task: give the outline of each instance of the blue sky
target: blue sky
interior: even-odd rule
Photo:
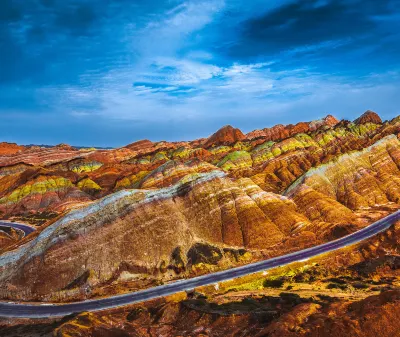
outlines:
[[[291,123],[319,118],[329,113],[341,118],[353,119],[366,110],[373,109],[388,119],[400,113],[400,0],[196,0],[190,1],[162,0],[1,0],[0,5],[0,125],[1,140],[21,143],[54,144],[62,142],[79,145],[121,146],[138,139],[165,140],[184,140],[207,136],[223,125],[230,124],[246,132],[280,123]]]

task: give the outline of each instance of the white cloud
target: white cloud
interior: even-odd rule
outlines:
[[[133,33],[136,35],[132,45],[132,50],[142,57],[139,65],[150,64],[154,61],[154,57],[158,57],[161,55],[165,57],[174,57],[176,53],[190,35],[194,32],[202,28],[206,25],[212,22],[214,16],[223,9],[225,4],[224,0],[194,0],[187,1],[179,5],[170,11],[159,16],[147,24],[145,28],[139,31]]]
[[[266,114],[295,112],[296,108],[312,111],[321,106],[331,107],[338,106],[337,102],[359,100],[370,101],[365,95],[374,95],[370,83],[379,83],[377,90],[383,86],[392,88],[390,84],[381,84],[389,78],[393,78],[393,74],[380,81],[381,75],[374,75],[352,83],[346,78],[314,73],[308,68],[272,72],[271,68],[279,64],[279,60],[270,60],[254,63],[235,63],[228,65],[215,59],[211,53],[203,49],[180,53],[188,38],[210,23],[217,14],[229,7],[223,0],[201,1],[186,1],[163,15],[155,17],[144,28],[132,32],[132,54],[138,58],[130,65],[114,69],[105,74],[83,76],[81,80],[90,83],[87,87],[71,88],[62,91],[62,101],[66,107],[71,106],[70,113],[77,117],[86,115],[91,110],[84,107],[96,104],[95,115],[110,119],[153,121],[157,122],[187,119],[193,120],[227,116],[233,117],[243,115],[259,116]],[[333,48],[349,43],[350,40],[340,40],[302,47],[288,51],[285,55],[324,48]]]
[[[180,60],[171,58],[158,58],[154,64],[157,68],[155,73],[151,74],[150,78],[159,79],[159,82],[164,83],[169,83],[179,85],[195,84],[222,74],[222,70],[220,67],[213,65],[185,59]]]

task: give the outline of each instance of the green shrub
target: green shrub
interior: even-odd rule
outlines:
[[[279,288],[283,286],[284,282],[285,281],[281,278],[277,278],[279,279],[268,279],[264,280],[263,285],[264,287],[275,288]]]
[[[329,283],[326,288],[329,289],[339,289],[343,290],[347,289],[347,285],[345,284],[339,284],[333,283]]]

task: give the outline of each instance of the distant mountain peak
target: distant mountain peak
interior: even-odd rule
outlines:
[[[257,138],[275,141],[287,138],[297,133],[308,132],[313,131],[323,126],[333,127],[340,122],[332,115],[328,115],[321,119],[316,120],[309,122],[300,122],[294,125],[290,124],[286,125],[278,124],[273,127],[255,130],[247,134],[247,139],[255,139]]]
[[[372,123],[377,124],[381,124],[382,122],[382,121],[379,115],[375,112],[371,110],[367,110],[367,111],[354,121],[354,123],[359,124]]]
[[[153,146],[153,142],[147,139],[142,139],[144,140],[139,140],[130,144],[125,146],[127,148],[131,150],[136,151],[140,149],[148,148]]]
[[[242,132],[240,129],[232,127],[231,125],[225,125],[207,139],[205,143],[204,142],[204,147],[210,147],[214,145],[218,145],[231,144],[241,140],[245,139],[246,137]]]
[[[339,120],[334,117],[333,115],[329,114],[324,118],[325,124],[326,125],[333,126],[339,123]]]

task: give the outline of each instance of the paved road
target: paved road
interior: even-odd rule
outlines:
[[[24,236],[26,236],[36,230],[34,227],[23,224],[11,222],[5,221],[0,221],[0,227],[10,227],[15,229],[20,230],[24,232]]]
[[[400,219],[400,210],[361,230],[340,239],[307,249],[267,260],[198,277],[179,281],[172,283],[132,293],[105,298],[73,303],[59,305],[0,303],[0,316],[5,317],[23,317],[36,318],[54,316],[62,316],[77,312],[102,310],[148,300],[155,298],[164,296],[201,286],[208,285],[277,267],[289,264],[352,245],[375,235],[387,229],[395,222]]]

